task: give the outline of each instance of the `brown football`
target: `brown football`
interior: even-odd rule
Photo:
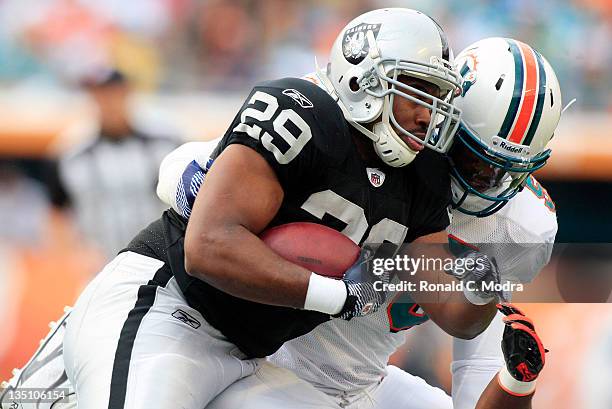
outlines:
[[[278,254],[285,259],[324,276],[341,279],[346,271],[355,263],[360,253],[360,247],[347,237],[335,230],[320,224],[304,222],[297,222],[277,226],[266,230],[260,236],[265,243]]]

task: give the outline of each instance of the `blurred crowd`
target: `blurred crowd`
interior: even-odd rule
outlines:
[[[326,62],[329,48],[338,31],[351,18],[368,9],[390,6],[412,7],[428,13],[443,26],[457,52],[472,41],[489,36],[511,36],[533,45],[548,58],[556,70],[566,96],[578,98],[580,110],[612,110],[612,93],[608,84],[612,83],[612,71],[608,69],[612,62],[612,3],[605,0],[442,0],[433,2],[424,0],[355,0],[351,1],[329,0],[134,0],[127,2],[119,0],[5,0],[0,3],[0,81],[8,84],[23,81],[69,82],[94,66],[105,64],[118,65],[136,79],[141,87],[176,91],[241,90],[256,80],[305,73],[313,69],[314,55],[322,62]]]

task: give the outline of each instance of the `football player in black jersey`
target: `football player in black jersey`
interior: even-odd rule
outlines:
[[[333,316],[348,319],[374,311],[384,302],[383,293],[374,291],[371,281],[331,280],[279,258],[256,235],[266,228],[290,222],[310,221],[336,228],[357,243],[387,241],[398,245],[422,238],[445,243],[450,189],[448,164],[442,155],[450,146],[460,115],[451,100],[461,86],[444,33],[429,16],[407,9],[383,9],[364,14],[350,23],[341,33],[333,46],[330,65],[318,74],[320,85],[294,78],[265,82],[254,88],[218,146],[189,223],[171,209],[139,234],[90,284],[78,299],[65,332],[64,358],[69,379],[75,387],[79,405],[88,408],[202,408],[228,385],[254,371],[256,358],[272,354],[285,341],[303,334]],[[465,303],[450,309],[441,304],[423,305],[429,316],[452,335],[470,337],[482,331],[495,313],[494,303],[476,306]]]

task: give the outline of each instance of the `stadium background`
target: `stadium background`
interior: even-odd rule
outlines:
[[[255,80],[312,72],[315,54],[323,64],[335,35],[348,20],[366,10],[387,6],[413,7],[431,15],[444,27],[455,50],[485,36],[511,36],[533,45],[547,57],[559,76],[565,103],[576,97],[577,101],[563,118],[551,145],[554,154],[547,167],[537,175],[557,204],[560,242],[609,242],[612,226],[609,205],[612,194],[612,15],[612,3],[605,0],[552,0],[374,1],[306,1],[104,0],[5,0],[0,3],[0,163],[16,164],[21,182],[37,193],[22,201],[1,189],[0,203],[0,379],[8,379],[11,368],[23,365],[47,330],[47,322],[60,316],[63,305],[72,304],[80,289],[105,261],[102,255],[79,237],[71,212],[54,207],[46,194],[45,165],[80,141],[75,130],[94,118],[90,103],[75,85],[82,74],[101,66],[118,67],[134,81],[139,91],[133,101],[134,117],[172,129],[186,140],[212,139],[223,132]],[[612,319],[611,304],[531,304],[523,306],[536,322],[550,352],[534,407],[597,409],[598,385],[612,385]],[[450,340],[429,324],[408,332],[408,344],[393,357],[395,363],[449,390]]]

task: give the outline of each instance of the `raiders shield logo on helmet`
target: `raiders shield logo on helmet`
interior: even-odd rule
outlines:
[[[362,23],[349,29],[344,33],[343,40],[343,54],[347,61],[352,64],[359,64],[365,57],[369,51],[369,47],[366,36],[367,31],[372,31],[376,39],[377,36],[382,24],[368,24]]]

